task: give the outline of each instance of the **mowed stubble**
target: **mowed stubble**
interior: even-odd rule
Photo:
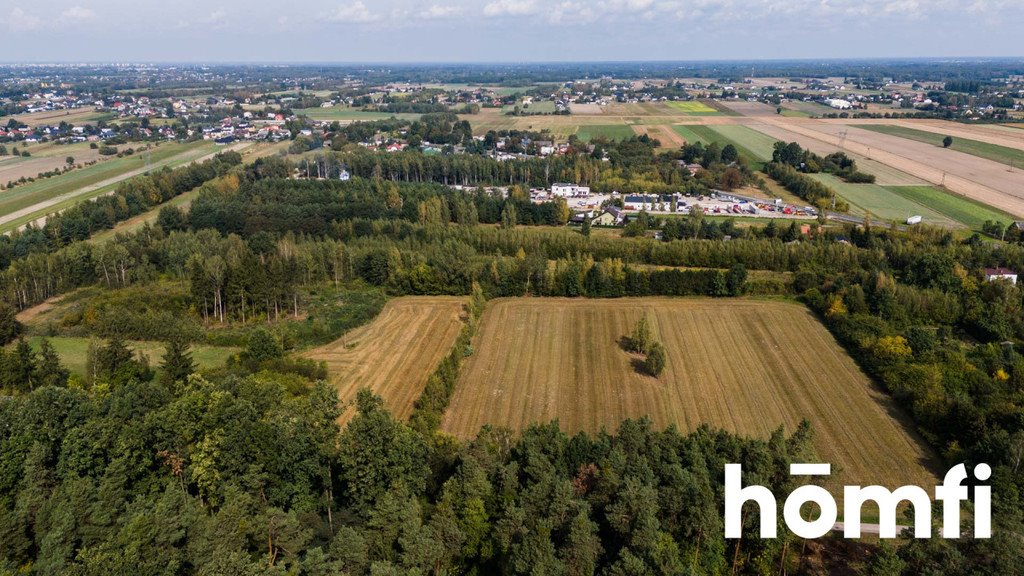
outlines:
[[[834,483],[876,483],[888,486],[909,484],[928,485],[934,480],[933,456],[903,423],[891,400],[873,385],[810,312],[798,304],[774,301],[651,298],[607,300],[541,299],[507,299],[490,302],[474,343],[475,354],[468,358],[441,429],[461,438],[471,438],[485,423],[517,429],[557,419],[566,432],[615,430],[623,419],[647,416],[659,427],[674,425],[685,431],[705,424],[764,439],[781,424],[790,434],[804,417],[814,425],[816,451],[823,462],[833,463]],[[644,313],[648,315],[658,339],[667,347],[669,359],[660,379],[639,374],[619,343]]]
[[[326,362],[331,381],[338,389],[341,403],[351,403],[361,388],[368,388],[383,398],[385,405],[398,419],[408,418],[430,375],[451,349],[464,323],[466,298],[457,297],[404,297],[390,300],[372,323],[351,332],[342,338],[306,354],[309,359]],[[355,415],[355,410],[348,406],[339,421],[343,426]]]

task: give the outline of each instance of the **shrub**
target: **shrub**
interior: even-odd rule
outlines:
[[[654,342],[651,346],[643,363],[643,369],[652,376],[657,377],[661,375],[665,367],[666,361],[666,352],[664,346],[658,342]]]

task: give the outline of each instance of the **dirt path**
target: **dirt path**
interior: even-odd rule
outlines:
[[[0,226],[60,204],[67,201],[105,187],[154,170],[173,163],[187,157],[195,152],[187,150],[150,166],[142,167],[125,173],[81,188],[0,217]],[[250,145],[250,142],[243,142],[222,150],[217,151],[195,159],[191,163],[202,162],[212,158],[223,151],[237,151]],[[44,216],[31,222],[39,226],[45,225],[48,216]],[[27,223],[18,229],[27,227]]]
[[[29,324],[38,317],[52,309],[58,304],[63,297],[62,295],[47,300],[33,307],[24,310],[16,315],[16,320],[23,324]]]

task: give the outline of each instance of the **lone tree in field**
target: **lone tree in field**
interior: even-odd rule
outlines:
[[[166,344],[166,351],[163,357],[161,366],[163,377],[167,383],[176,383],[186,381],[189,375],[193,374],[196,370],[196,366],[192,356],[189,350],[189,343],[182,337],[174,337]]]
[[[665,367],[666,361],[666,352],[664,346],[658,342],[653,342],[643,363],[643,369],[650,375],[656,377],[660,376]]]
[[[945,148],[949,148],[953,143],[953,138],[950,136],[946,136],[943,140],[943,147]]]
[[[646,314],[637,323],[629,339],[629,350],[635,352],[643,354],[647,354],[653,341],[653,338]]]

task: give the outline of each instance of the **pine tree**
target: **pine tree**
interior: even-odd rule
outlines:
[[[35,374],[36,356],[27,341],[22,338],[18,340],[15,350],[11,367],[14,374],[15,387],[23,391],[32,391],[36,386],[34,378]]]
[[[189,344],[183,338],[177,337],[166,343],[166,350],[160,366],[164,381],[168,383],[184,382],[188,377],[196,371],[196,366],[191,353]]]
[[[68,370],[61,364],[60,359],[49,340],[43,340],[40,345],[39,360],[36,367],[36,381],[40,387],[49,386],[66,387],[70,374]]]

